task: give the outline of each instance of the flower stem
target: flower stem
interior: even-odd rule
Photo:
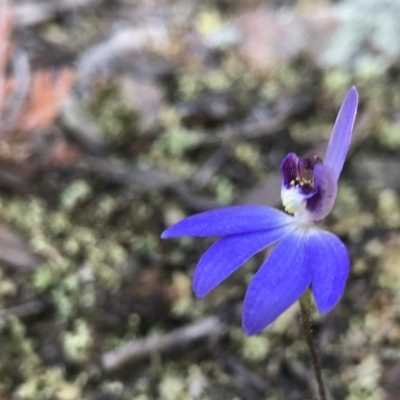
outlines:
[[[312,334],[311,321],[310,308],[311,310],[311,297],[310,292],[308,289],[302,296],[299,301],[300,305],[300,310],[303,330],[309,350],[311,357],[315,376],[317,383],[320,400],[327,400],[325,386],[322,377],[322,372],[321,367],[317,353]]]

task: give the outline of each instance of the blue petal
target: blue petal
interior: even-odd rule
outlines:
[[[266,231],[249,233],[229,236],[219,240],[210,247],[200,260],[195,270],[193,280],[193,289],[197,297],[204,297],[214,288],[242,265],[251,257],[258,252],[283,238],[298,227],[294,224],[290,224]]]
[[[249,286],[244,300],[243,311],[243,329],[247,335],[252,335],[259,332],[272,322],[283,312],[288,308],[302,295],[309,285],[311,280],[306,249],[306,234],[301,228],[291,234],[280,242],[273,251],[269,257],[260,268],[253,278]]]
[[[324,164],[330,167],[334,171],[336,178],[339,178],[341,172],[345,161],[349,146],[357,109],[358,101],[358,94],[356,88],[352,87],[347,93],[344,99],[336,120],[330,139],[324,160]]]
[[[209,236],[224,236],[273,229],[293,222],[293,217],[273,208],[261,206],[233,206],[229,207],[225,207],[193,215],[177,223],[166,230],[161,234],[162,239],[181,236],[198,236],[202,237]]]
[[[348,252],[345,246],[338,237],[329,232],[317,229],[314,229],[309,231],[307,242],[307,253],[309,254],[312,289],[318,310],[324,313],[329,311],[336,305],[343,293],[349,272],[350,260]]]

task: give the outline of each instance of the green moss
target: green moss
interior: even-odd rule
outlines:
[[[95,296],[95,287],[99,286],[107,290],[119,287],[123,278],[123,269],[128,256],[125,246],[127,242],[125,230],[121,231],[119,226],[111,229],[108,224],[107,214],[101,214],[105,207],[110,211],[113,207],[111,199],[106,197],[90,204],[84,214],[80,212],[75,216],[69,214],[73,208],[75,213],[80,199],[89,193],[88,186],[79,180],[66,189],[68,201],[60,201],[60,209],[49,209],[46,204],[33,198],[21,199],[8,199],[4,197],[0,198],[0,210],[6,217],[7,221],[21,231],[29,239],[31,247],[43,258],[43,265],[33,274],[32,281],[34,288],[43,293],[50,292],[57,306],[59,313],[65,318],[72,315],[75,310],[93,303]],[[151,234],[139,235],[127,245],[142,252],[156,253],[158,249],[158,242]],[[130,230],[130,237],[134,237],[134,231],[143,225],[137,222],[136,210],[132,210],[133,220],[125,219],[126,228]],[[139,219],[145,220],[151,216],[150,211],[145,211]],[[86,271],[84,275],[89,276],[89,280],[81,276],[84,267]]]
[[[258,169],[263,168],[262,161],[262,156],[259,150],[256,145],[253,145],[249,143],[240,143],[234,147],[234,157],[244,165],[253,170],[257,170]]]
[[[214,192],[217,199],[221,204],[231,204],[236,197],[238,193],[236,188],[234,184],[230,180],[230,179],[225,177],[221,175],[216,175],[210,180],[209,188]]]
[[[329,69],[324,72],[323,77],[323,90],[324,92],[334,96],[338,105],[342,101],[343,95],[347,91],[349,87],[352,83],[351,75],[347,72],[342,69],[332,68],[334,69]]]
[[[298,84],[301,79],[301,77],[299,73],[299,71],[294,68],[288,67],[283,67],[278,70],[279,81],[280,81],[284,88],[288,88],[290,89],[294,87]]]
[[[153,158],[170,157],[182,157],[185,152],[192,147],[195,142],[195,139],[191,131],[181,126],[176,126],[169,129],[154,142],[151,148],[149,156]]]
[[[89,352],[91,348],[93,341],[93,336],[88,325],[85,321],[81,319],[74,320],[74,326],[72,331],[68,331],[64,332],[63,337],[63,343],[64,351],[67,357],[71,360],[77,362],[81,362],[87,360],[90,354]]]
[[[62,209],[69,211],[73,210],[80,202],[88,198],[91,192],[91,187],[85,181],[79,180],[75,181],[66,188],[63,193],[60,200]]]
[[[178,89],[180,97],[187,100],[195,98],[200,94],[204,87],[202,81],[196,76],[190,73],[180,75],[178,82]]]
[[[124,392],[124,384],[121,382],[116,380],[114,381],[106,381],[102,382],[101,387],[102,391],[106,394],[108,394],[111,396],[122,396]],[[133,398],[139,400],[141,396]],[[142,400],[146,400],[147,398],[146,397]]]
[[[21,400],[49,399],[55,397],[60,400],[74,400],[78,398],[83,400],[82,389],[78,383],[76,384],[66,381],[64,373],[61,368],[46,368],[36,375],[27,380],[17,389],[15,399]]]
[[[181,377],[173,375],[165,375],[159,385],[159,393],[160,397],[166,400],[183,400],[189,398],[185,394],[186,390],[185,389],[185,381]]]
[[[337,196],[334,207],[330,215],[339,220],[344,220],[349,216],[358,213],[360,209],[360,204],[358,196],[356,191],[353,186],[346,183],[342,181],[339,185],[338,195]]]
[[[387,149],[393,151],[400,151],[400,141],[399,128],[398,123],[389,121],[383,121],[381,128],[380,133],[377,138],[382,146]]]
[[[248,360],[259,362],[265,360],[266,356],[270,353],[270,345],[268,339],[264,336],[260,335],[256,336],[248,337],[244,338],[242,352],[244,358]]]
[[[126,146],[132,144],[133,137],[138,134],[139,118],[131,107],[128,106],[127,101],[122,92],[122,89],[119,82],[111,81],[106,85],[99,89],[89,105],[91,111],[95,117],[101,129],[113,150],[117,152],[122,152],[126,151]]]
[[[3,298],[8,296],[12,296],[16,294],[18,289],[17,286],[16,282],[12,281],[14,280],[4,278],[0,278],[0,298]]]
[[[226,69],[222,68],[220,69],[216,69],[194,73],[183,74],[179,77],[178,84],[178,88],[179,94],[182,99],[189,100],[198,98],[202,93],[206,93],[212,91],[222,91],[231,89],[235,83],[234,81],[237,76],[232,75]]]
[[[193,162],[186,157],[187,151],[191,149],[196,141],[196,136],[194,131],[190,130],[175,122],[171,122],[172,125],[167,128],[151,145],[148,152],[139,157],[139,163],[142,165],[148,165],[155,166],[161,169],[174,173],[183,178],[188,178],[192,176],[197,172],[198,168]]]
[[[398,197],[397,193],[390,189],[386,189],[379,193],[378,202],[378,212],[380,216],[383,220],[385,225],[390,227],[395,228],[400,226],[400,206],[398,201]]]
[[[260,94],[260,99],[263,101],[269,102],[275,100],[279,94],[281,90],[279,86],[278,82],[274,81],[266,80],[261,87]]]

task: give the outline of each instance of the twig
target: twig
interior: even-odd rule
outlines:
[[[286,360],[284,363],[290,373],[298,380],[303,384],[308,387],[314,398],[318,398],[318,389],[314,376],[313,372],[309,369],[302,363],[298,361],[293,360],[289,361]],[[327,400],[333,400],[333,396],[327,387]]]
[[[70,0],[66,1],[62,0],[50,0],[52,1],[42,2],[33,1],[29,3],[25,2],[22,4],[15,5],[13,8],[17,25],[30,26],[42,23],[55,17],[59,13],[73,10],[81,8],[92,7],[100,3],[100,0]]]
[[[103,136],[105,136],[93,118],[86,109],[82,106],[82,102],[72,92],[70,95],[65,98],[60,110],[60,119],[62,122],[63,126],[67,128],[68,136],[70,136],[82,146],[89,154],[96,155],[104,154],[106,150],[106,142]]]
[[[14,78],[18,84],[15,90],[9,94],[7,112],[4,116],[2,131],[10,134],[11,130],[15,123],[23,107],[23,105],[28,96],[31,80],[31,72],[26,54],[16,51],[12,58],[12,69]]]
[[[221,128],[211,131],[197,133],[195,139],[195,146],[221,144],[225,144],[240,140],[250,140],[278,132],[279,131],[288,128],[292,120],[306,113],[313,107],[315,100],[313,96],[306,96],[302,93],[294,92],[286,92],[276,99],[275,104],[258,112],[254,112],[242,121],[234,124],[228,124],[225,128]]]
[[[245,400],[253,400],[266,398],[267,392],[269,385],[264,379],[250,370],[248,368],[232,355],[222,350],[217,352],[218,361],[221,363],[224,369],[232,377],[232,384],[235,388],[235,393]]]
[[[8,4],[7,0],[0,0],[0,117],[2,116],[5,98],[5,74],[10,47],[10,43],[9,39],[11,32],[11,25],[12,21],[11,14]]]
[[[287,114],[282,116],[266,118],[260,121],[253,121],[249,122],[247,121],[241,124],[233,126],[229,125],[221,130],[221,128],[214,132],[200,132],[196,134],[195,145],[211,145],[228,143],[235,140],[246,140],[258,138],[258,137],[274,133],[288,126],[288,118]]]
[[[172,185],[171,188],[189,207],[195,211],[203,211],[219,207],[221,207],[221,203],[213,199],[198,195],[192,192],[189,188],[185,183],[180,183],[182,184]]]
[[[0,262],[2,266],[14,268],[23,271],[33,271],[37,269],[40,264],[40,258],[33,252],[28,244],[15,232],[6,225],[0,223]]]
[[[39,314],[44,310],[45,306],[44,302],[38,300],[30,302],[24,304],[8,308],[0,311],[0,321],[6,321],[14,317],[21,318]]]
[[[218,148],[205,162],[191,181],[191,187],[196,190],[199,190],[205,187],[211,179],[222,166],[227,159],[230,153],[230,149],[222,147],[224,148]]]
[[[152,354],[157,353],[175,350],[184,347],[197,340],[209,337],[220,337],[227,333],[227,326],[217,316],[210,316],[178,329],[172,331],[164,335],[160,335],[152,336],[147,338],[134,340],[125,344],[114,350],[103,354],[101,358],[101,363],[104,369],[109,372],[117,369],[130,362],[136,361],[147,357]]]
[[[146,169],[138,167],[133,163],[118,161],[110,161],[106,159],[98,157],[87,157],[78,166],[79,172],[85,172],[94,173],[99,177],[111,182],[128,186],[136,192],[140,194],[150,192],[154,190],[170,187],[175,184],[181,183],[181,178],[163,170],[151,167]]]
[[[101,179],[118,184],[127,186],[133,190],[136,194],[145,194],[156,190],[169,189],[173,191],[186,203],[195,211],[202,211],[217,207],[221,205],[215,200],[200,196],[192,192],[187,184],[179,177],[166,171],[156,168],[150,168],[146,169],[138,168],[135,164],[126,162],[109,161],[98,157],[87,157],[82,163],[76,166],[70,168],[76,168],[79,172],[94,173]]]

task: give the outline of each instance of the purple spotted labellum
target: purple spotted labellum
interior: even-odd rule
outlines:
[[[318,309],[322,313],[330,311],[338,302],[343,293],[348,275],[350,263],[349,255],[345,246],[337,236],[320,228],[319,225],[332,209],[337,193],[337,182],[343,167],[349,146],[358,103],[358,91],[353,87],[346,94],[335,123],[324,159],[314,155],[299,158],[296,154],[290,153],[281,161],[280,170],[282,179],[281,196],[286,213],[270,207],[248,205],[224,207],[191,216],[170,227],[162,233],[161,238],[169,238],[181,236],[196,236],[200,237],[215,236],[221,237],[203,255],[196,267],[193,279],[193,290],[198,297],[203,297],[207,294],[254,255],[267,247],[276,244],[275,248],[254,276],[246,292],[243,308],[243,329],[248,336],[259,332],[272,322],[298,299],[310,286]]]

